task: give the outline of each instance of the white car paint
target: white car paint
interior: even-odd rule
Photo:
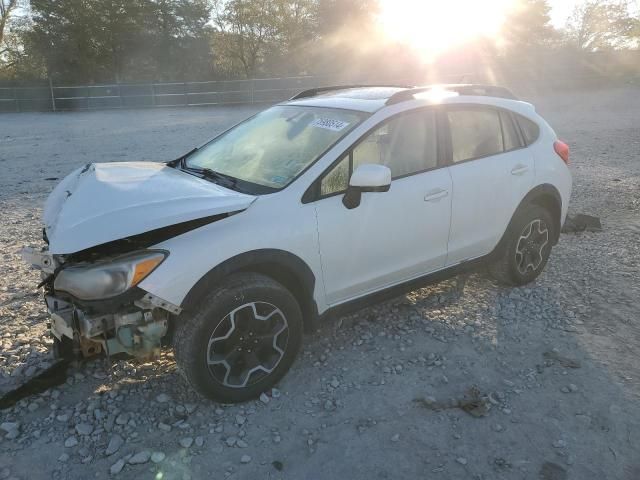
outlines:
[[[447,265],[454,265],[463,261],[481,256],[492,250],[500,239],[516,208],[520,202],[531,189],[534,179],[533,156],[527,148],[491,156],[486,158],[453,165],[449,167],[454,187],[452,202],[452,219],[448,253]]]
[[[361,206],[351,210],[346,209],[342,203],[342,195],[334,196],[314,203],[318,220],[319,243],[322,259],[327,305],[334,305],[374,291],[442,268],[446,261],[451,207],[450,197],[451,187],[451,178],[446,168],[410,176],[392,181],[390,191],[383,194],[375,192],[363,193]],[[434,190],[446,193],[430,200],[424,200]]]
[[[208,272],[226,260],[249,251],[269,248],[289,252],[303,260],[316,278],[314,297],[320,314],[333,306],[465,260],[489,253],[497,244],[520,200],[536,185],[550,183],[559,190],[562,200],[562,222],[565,216],[571,190],[571,177],[566,166],[553,151],[554,132],[535,112],[532,106],[524,102],[490,97],[446,95],[420,97],[385,107],[386,98],[397,89],[388,89],[377,99],[356,98],[327,94],[288,103],[298,105],[354,109],[370,112],[371,116],[348,134],[286,188],[275,193],[255,197],[234,192],[163,165],[153,163],[95,164],[87,172],[75,171],[55,189],[47,203],[44,219],[52,253],[69,253],[110,241],[176,223],[227,212],[242,211],[223,220],[206,225],[155,245],[170,252],[168,258],[138,285],[141,289],[179,306],[193,286]],[[541,128],[540,139],[528,148],[477,161],[446,167],[392,181],[390,191],[363,193],[360,207],[348,211],[342,204],[340,195],[305,204],[300,200],[308,187],[351,146],[372,128],[393,115],[419,107],[467,104],[495,106],[511,110],[535,121]],[[526,176],[515,176],[510,172],[520,164],[527,165]]]
[[[255,197],[236,192],[159,163],[145,162],[90,164],[71,173],[52,192],[45,205],[43,219],[49,241],[49,249],[52,254],[69,254],[100,244],[183,222],[223,213],[244,210],[254,201]]]
[[[391,175],[391,171],[388,167],[376,164],[362,164],[353,173],[349,183],[353,186],[362,187],[376,187],[389,186],[392,180]]]

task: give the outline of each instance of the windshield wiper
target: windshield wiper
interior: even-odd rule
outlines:
[[[201,176],[207,179],[212,180],[221,185],[228,188],[236,188],[237,184],[237,180],[235,177],[214,171],[214,170],[207,168],[203,168],[183,167],[183,170],[197,174],[203,175]]]

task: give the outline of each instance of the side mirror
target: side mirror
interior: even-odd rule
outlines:
[[[389,168],[385,166],[377,164],[362,164],[353,173],[350,179],[348,188],[343,198],[343,203],[346,208],[351,209],[355,208],[360,205],[362,192],[386,192],[390,189],[391,179],[391,172]]]

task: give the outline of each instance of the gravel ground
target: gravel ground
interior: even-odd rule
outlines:
[[[640,172],[640,89],[612,89],[535,98],[538,109],[571,145],[575,185],[570,211],[601,216],[605,230],[600,233],[563,234],[543,275],[533,284],[522,288],[502,289],[481,275],[472,275],[464,282],[447,281],[325,324],[319,333],[307,337],[303,353],[279,387],[256,401],[234,406],[219,405],[196,397],[177,373],[170,351],[153,363],[97,360],[72,369],[65,383],[0,412],[0,479],[154,478],[159,479],[240,478],[331,479],[416,478],[445,479],[640,479],[640,361],[639,300]],[[251,108],[176,109],[45,114],[4,114],[0,121],[0,393],[15,388],[50,364],[45,310],[35,287],[39,276],[21,263],[18,252],[23,244],[39,244],[41,204],[58,179],[85,162],[171,159],[256,110]]]

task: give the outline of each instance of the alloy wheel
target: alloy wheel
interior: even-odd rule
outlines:
[[[540,219],[535,219],[524,228],[516,246],[515,255],[516,266],[521,275],[525,275],[530,272],[535,272],[543,262],[544,258],[544,250],[549,242],[549,231],[545,223]]]
[[[284,356],[288,340],[288,325],[286,317],[280,309],[268,302],[252,302],[241,305],[226,315],[215,328],[209,340],[206,355],[206,362],[212,376],[226,387],[243,388],[254,384],[272,372],[278,365]]]

